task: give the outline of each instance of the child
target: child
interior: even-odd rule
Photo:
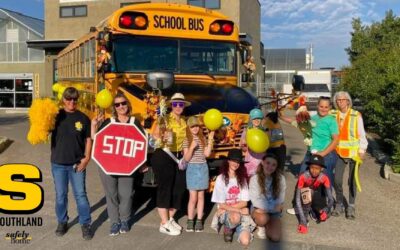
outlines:
[[[312,155],[307,163],[309,169],[301,174],[298,179],[296,191],[296,214],[299,220],[298,231],[300,233],[306,234],[308,231],[308,214],[317,220],[321,222],[326,220],[334,202],[331,191],[331,184],[328,176],[324,173],[322,173],[322,168],[326,168],[323,157],[319,155]]]
[[[284,167],[286,159],[286,146],[285,144],[283,130],[278,118],[279,114],[278,115],[279,110],[274,112],[270,112],[266,115],[265,120],[265,127],[267,128],[269,136],[270,142],[269,149],[268,147],[267,153],[271,153],[277,156],[278,163],[278,167],[282,172],[284,169]]]
[[[247,205],[249,198],[249,193],[247,179],[246,170],[243,164],[242,153],[238,148],[229,150],[227,159],[221,167],[221,174],[217,177],[212,197],[212,202],[217,203],[217,211],[215,216],[220,224],[224,225],[224,242],[232,242],[233,231],[235,230],[238,235],[238,241],[244,246],[248,246],[252,239],[252,233],[254,226],[254,222],[252,222]],[[214,224],[212,227],[216,229]]]
[[[258,128],[262,130],[266,130],[261,126],[261,122],[264,116],[261,110],[256,108],[257,109],[252,109],[249,114],[249,119],[250,119],[249,123],[247,127],[243,132],[240,140],[240,144],[239,144],[245,154],[245,159],[246,163],[245,165],[247,173],[247,174],[249,178],[254,175],[261,160],[265,153],[256,153],[249,149],[247,145],[246,138],[247,130],[253,128]]]
[[[186,232],[202,232],[204,228],[202,220],[204,207],[204,190],[208,189],[209,180],[208,167],[206,159],[211,153],[213,142],[214,131],[211,131],[208,136],[208,143],[206,143],[198,118],[193,116],[188,119],[187,123],[186,132],[187,138],[184,139],[183,144],[184,160],[188,162],[186,173],[187,190],[188,188],[190,195],[188,206],[188,218]],[[195,223],[194,219],[196,205],[197,203],[197,219]]]
[[[249,191],[250,199],[254,208],[252,215],[253,218],[258,227],[258,236],[263,239],[265,239],[267,235],[271,241],[280,241],[281,235],[281,223],[280,219],[282,211],[285,196],[286,186],[285,177],[281,174],[281,170],[278,167],[278,160],[276,156],[272,154],[267,154],[262,159],[262,161],[257,170],[256,175],[251,177],[249,185]]]

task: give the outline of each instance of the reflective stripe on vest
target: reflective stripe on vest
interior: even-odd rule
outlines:
[[[340,122],[340,111],[333,111],[331,115],[335,115],[339,126],[339,142],[336,148],[337,153],[343,158],[352,158],[356,156],[358,152],[359,146],[358,123],[358,118],[359,112],[352,109],[349,109],[346,113],[344,120],[342,124]]]

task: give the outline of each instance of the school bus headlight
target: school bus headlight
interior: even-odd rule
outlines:
[[[225,20],[216,20],[218,21],[214,21],[210,26],[209,34],[222,35],[231,35],[233,31],[234,27],[234,26],[233,22]]]
[[[211,33],[218,33],[220,31],[220,27],[219,23],[214,22],[214,24],[213,22],[210,26],[210,29]]]
[[[143,13],[137,12],[124,12],[120,17],[119,21],[119,25],[121,28],[130,29],[136,29],[143,30],[147,28],[148,24],[148,20],[147,16]]]

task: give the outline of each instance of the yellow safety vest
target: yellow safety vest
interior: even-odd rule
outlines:
[[[358,116],[360,115],[358,111],[350,109],[346,113],[343,123],[340,122],[340,111],[336,110],[331,111],[331,115],[335,117],[337,121],[339,129],[339,142],[336,148],[336,152],[343,158],[352,158],[357,157],[360,144],[358,129]]]

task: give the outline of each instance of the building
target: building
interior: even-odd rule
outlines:
[[[44,21],[12,11],[0,8],[0,109],[11,109],[26,108],[30,106],[33,98],[41,96],[44,91],[40,86],[44,81],[44,51],[32,48],[28,48],[26,41],[31,40],[40,40],[44,39]]]
[[[262,45],[260,41],[260,10],[261,6],[259,0],[154,0],[150,1],[118,0],[109,1],[93,0],[45,0],[45,40],[37,41],[31,41],[28,43],[30,48],[40,48],[45,50],[46,57],[45,62],[45,67],[46,77],[44,87],[47,91],[46,94],[51,95],[51,85],[57,81],[56,76],[56,55],[60,51],[68,44],[74,40],[89,32],[90,27],[95,26],[113,12],[119,8],[130,4],[166,2],[199,6],[219,11],[230,18],[238,25],[240,32],[240,36],[244,43],[251,46],[257,69],[257,74],[259,79],[265,74],[262,66],[263,54]]]

